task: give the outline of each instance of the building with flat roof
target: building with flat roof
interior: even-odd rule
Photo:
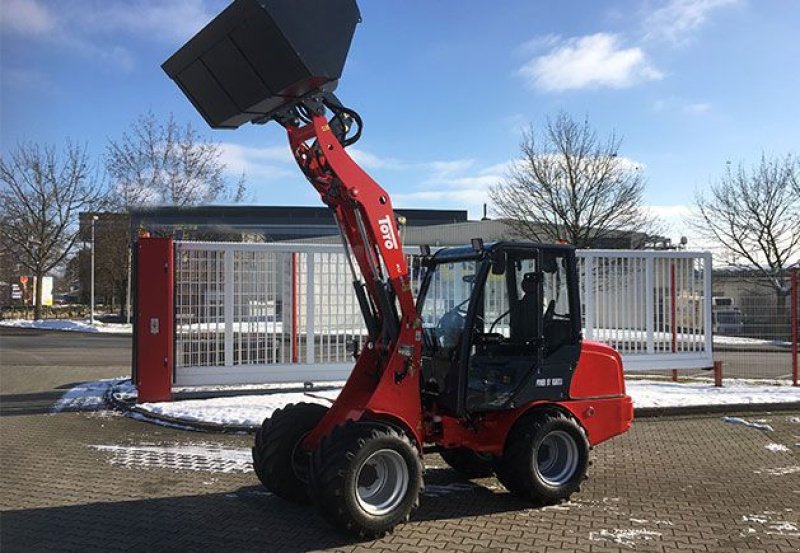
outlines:
[[[203,206],[199,207],[161,207],[135,210],[131,212],[131,230],[145,229],[153,233],[168,233],[179,239],[204,239],[229,236],[233,240],[251,239],[261,241],[288,241],[338,235],[338,230],[332,213],[328,207],[288,206]],[[395,213],[406,218],[406,227],[419,227],[467,222],[467,210],[415,209],[396,209]]]

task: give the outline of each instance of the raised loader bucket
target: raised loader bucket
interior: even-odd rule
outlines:
[[[162,67],[178,85],[212,128],[236,128],[249,121],[269,119],[275,112],[292,106],[300,98],[314,92],[334,90],[340,77],[360,13],[355,0],[236,0],[165,62]]]

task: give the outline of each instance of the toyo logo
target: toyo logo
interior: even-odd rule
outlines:
[[[388,249],[397,249],[398,245],[397,240],[390,216],[388,215],[383,218],[378,220],[379,229],[381,233],[381,236],[384,242],[384,246]]]

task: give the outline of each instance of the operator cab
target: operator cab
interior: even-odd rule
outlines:
[[[461,416],[477,412],[511,408],[538,399],[567,399],[570,381],[580,354],[581,335],[580,310],[574,248],[569,246],[510,242],[499,242],[478,248],[463,247],[443,249],[425,260],[427,268],[420,291],[417,309],[423,323],[422,388],[423,398],[445,411]]]

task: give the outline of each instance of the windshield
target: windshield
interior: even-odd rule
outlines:
[[[421,314],[423,326],[426,330],[426,338],[433,340],[439,348],[454,348],[464,328],[469,301],[476,277],[478,265],[478,261],[465,261],[438,265],[432,274]]]

